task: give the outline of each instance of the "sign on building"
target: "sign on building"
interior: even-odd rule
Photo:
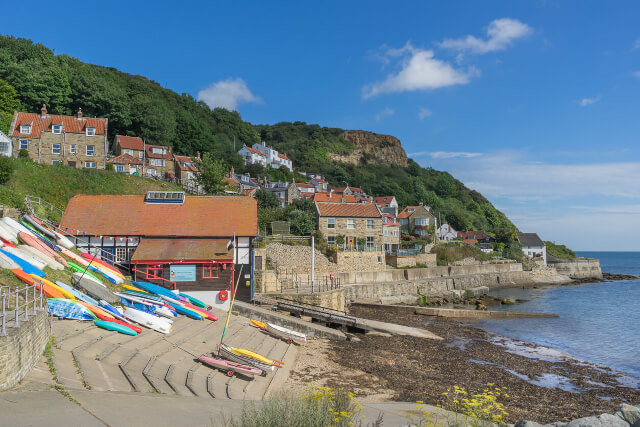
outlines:
[[[196,281],[196,265],[170,265],[170,280],[174,282],[192,282]]]

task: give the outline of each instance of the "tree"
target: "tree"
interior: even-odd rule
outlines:
[[[280,205],[274,192],[267,190],[263,188],[259,188],[255,193],[254,197],[257,201],[258,207],[265,209],[272,208],[276,208]]]
[[[446,197],[453,197],[457,195],[458,189],[455,180],[452,176],[447,173],[442,173],[437,182],[436,187],[436,191],[439,196]]]
[[[294,210],[289,213],[290,228],[292,233],[296,235],[303,236],[310,235],[314,231],[315,227],[313,216],[307,212],[299,210]]]
[[[224,180],[227,174],[227,167],[221,159],[214,159],[211,153],[205,153],[200,161],[197,161],[197,166],[199,171],[196,175],[196,181],[201,185],[208,194],[219,194],[223,193],[226,186]]]
[[[14,165],[13,160],[9,158],[4,156],[0,156],[0,184],[4,184],[9,181],[13,173],[14,169]]]
[[[18,103],[16,99],[16,91],[14,87],[4,80],[0,79],[0,131],[7,133],[11,124],[13,113],[18,107]]]

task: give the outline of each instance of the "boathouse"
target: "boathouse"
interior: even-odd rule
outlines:
[[[251,298],[252,268],[252,243],[257,233],[257,205],[255,199],[247,197],[209,196],[186,196],[184,192],[149,191],[146,195],[77,195],[70,200],[59,227],[75,238],[77,247],[128,268],[133,280],[145,281],[197,295],[210,304],[224,304],[225,292],[220,296],[221,291],[232,292],[235,282],[239,283],[238,297],[244,299]]]

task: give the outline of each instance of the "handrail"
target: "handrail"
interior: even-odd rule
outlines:
[[[21,288],[12,288],[8,286],[4,286],[0,287],[1,310],[0,313],[0,336],[7,336],[7,321],[9,313],[13,312],[14,328],[20,327],[20,317],[23,316],[23,321],[28,321],[30,308],[32,308],[31,316],[35,316],[38,310],[43,310],[46,304],[46,298],[43,297],[43,290],[42,281],[38,279],[40,286],[40,290],[37,294],[36,287],[27,285]],[[13,306],[11,310],[7,310],[9,305],[13,301]],[[23,301],[21,305],[20,300]]]
[[[130,271],[135,274],[134,275],[136,281],[137,279],[137,273],[144,274],[146,279],[152,279],[164,281],[169,282],[172,286],[174,291],[175,290],[177,289],[177,284],[174,282],[155,275],[150,275],[148,272],[144,272],[139,270],[135,268],[134,268]]]

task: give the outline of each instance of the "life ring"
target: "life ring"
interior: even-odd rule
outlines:
[[[219,299],[222,301],[227,301],[228,299],[228,291],[226,290],[221,290],[219,294]]]

